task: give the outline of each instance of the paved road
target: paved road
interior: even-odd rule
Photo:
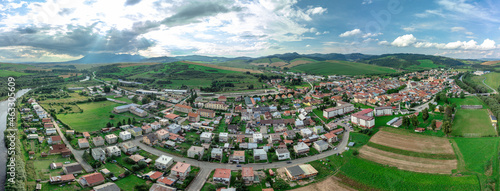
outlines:
[[[493,93],[491,94],[497,94],[497,91],[496,90],[485,83],[486,77],[485,77],[482,82],[483,84],[492,90],[493,90]]]
[[[79,162],[85,170],[85,171],[90,172],[94,172],[94,170],[92,166],[90,165],[82,158],[84,151],[80,150],[76,150],[71,146],[70,142],[69,142],[61,131],[58,125],[55,120],[51,117],[51,118],[56,129],[58,133],[61,137],[63,141],[66,145],[71,151],[75,158],[77,162]]]
[[[191,183],[188,188],[188,190],[201,190],[210,172],[217,168],[224,168],[234,170],[239,170],[243,167],[252,167],[256,170],[265,169],[276,168],[280,168],[309,162],[313,161],[333,155],[338,153],[342,153],[345,149],[348,143],[349,137],[349,128],[344,133],[343,138],[337,147],[337,150],[332,150],[326,151],[317,155],[302,158],[293,160],[291,164],[287,164],[287,161],[268,163],[259,163],[241,164],[242,167],[238,167],[234,164],[222,163],[215,163],[204,161],[200,161],[193,159],[189,158],[181,157],[164,152],[154,148],[140,142],[143,138],[137,138],[132,141],[142,149],[152,154],[160,156],[160,155],[164,155],[172,157],[176,161],[181,161],[196,166],[200,167],[200,172]]]

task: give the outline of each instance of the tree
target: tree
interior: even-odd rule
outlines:
[[[448,121],[444,121],[442,125],[442,126],[444,133],[448,135],[450,132],[451,134],[451,123]]]
[[[445,121],[446,119],[451,120],[452,114],[452,108],[450,106],[446,106],[445,109]]]
[[[149,189],[147,185],[145,184],[138,184],[134,186],[134,190],[137,191],[148,191]]]
[[[428,103],[429,109],[430,111],[434,111],[436,107],[434,104],[430,103]]]
[[[287,183],[282,179],[277,179],[276,182],[273,183],[272,186],[275,190],[287,190],[285,189],[289,188],[290,185]]]
[[[132,125],[131,118],[128,118],[128,123],[126,123],[130,125],[131,123]]]
[[[429,117],[428,109],[426,107],[423,111],[422,116],[422,118],[425,122]]]
[[[133,95],[132,101],[133,103],[137,103],[138,101],[137,95],[135,95],[134,97]]]
[[[444,106],[440,105],[442,106],[439,106],[439,112],[443,113],[444,111]]]
[[[414,127],[416,128],[419,124],[419,123],[418,119],[416,115],[413,115],[411,118],[411,122]]]
[[[112,119],[116,116],[112,114],[108,116],[111,118]]]
[[[408,117],[407,116],[403,116],[402,124],[403,126],[408,128],[410,125],[410,121]]]
[[[462,91],[460,94],[460,98],[463,99],[465,98],[465,93]]]
[[[142,168],[146,168],[147,167],[147,163],[143,161],[139,161],[141,162],[138,162],[139,167],[142,169]]]
[[[136,164],[131,166],[132,171],[137,171],[141,169],[139,165]]]
[[[434,130],[436,130],[437,126],[436,123],[438,122],[436,120],[432,120],[431,124],[431,128]]]

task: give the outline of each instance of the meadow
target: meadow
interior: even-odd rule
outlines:
[[[452,131],[451,135],[457,136],[472,137],[495,136],[497,135],[495,130],[490,121],[488,113],[486,109],[470,110],[462,109],[458,109],[455,115],[455,118],[453,124]]]
[[[73,129],[79,132],[90,131],[96,131],[107,126],[106,125],[109,121],[115,125],[120,121],[120,122],[124,119],[126,120],[130,117],[124,117],[119,114],[115,114],[114,120],[109,118],[114,107],[122,105],[120,104],[108,101],[101,102],[96,102],[81,104],[77,105],[84,111],[80,113],[62,114],[57,115],[58,119],[68,125]]]
[[[0,70],[0,77],[17,77],[25,75],[30,75],[32,74],[21,72],[12,71],[6,70]]]
[[[290,69],[293,71],[300,71],[313,74],[322,75],[360,75],[375,74],[396,73],[397,71],[393,69],[374,65],[359,63],[344,61],[321,61],[323,62],[318,62],[306,64],[295,66]]]
[[[500,73],[495,72],[491,72],[482,76],[486,77],[485,83],[489,86],[495,89],[498,89],[500,86]]]

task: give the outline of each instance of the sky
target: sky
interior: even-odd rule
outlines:
[[[0,0],[0,62],[45,62],[74,60],[90,54],[105,53],[140,55],[146,57],[197,55],[234,57],[243,56],[255,57],[292,52],[303,54],[318,53],[354,53],[375,54],[398,53],[415,53],[444,56],[456,58],[500,58],[500,1],[494,0],[471,1],[467,0],[215,0],[211,1],[205,0],[196,1],[188,0],[36,0],[30,1]]]

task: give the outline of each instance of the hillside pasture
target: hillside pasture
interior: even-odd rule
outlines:
[[[451,135],[457,136],[472,137],[497,136],[497,134],[495,130],[490,121],[488,111],[485,109],[470,110],[462,109],[458,109],[455,115],[455,120],[454,118],[453,125]]]
[[[498,65],[500,62],[500,61],[496,60],[498,61],[487,61],[480,64],[483,65],[488,65],[489,66],[494,65]]]
[[[495,89],[498,89],[500,86],[500,73],[494,72],[492,72],[490,73],[482,75],[486,78],[484,82],[489,86]]]
[[[383,128],[373,136],[369,141],[376,144],[403,150],[422,153],[433,154],[447,154],[454,155],[454,151],[449,142],[446,138],[435,137],[415,134],[411,135],[403,131],[404,130],[391,129],[390,132],[384,128]],[[398,133],[399,130],[402,133]]]
[[[0,70],[0,77],[17,77],[27,75],[32,75],[28,73],[14,71],[4,70]]]
[[[295,66],[291,68],[292,71],[296,71],[303,72],[320,75],[358,75],[379,74],[392,73],[396,73],[397,71],[391,68],[367,64],[359,63],[344,61],[320,61],[322,62],[317,62]]]

